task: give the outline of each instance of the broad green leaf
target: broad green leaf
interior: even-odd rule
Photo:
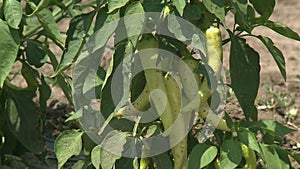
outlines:
[[[22,19],[22,7],[19,1],[15,0],[5,0],[4,3],[4,15],[8,25],[13,28],[15,29],[19,29],[19,25]]]
[[[280,168],[285,169],[290,169],[291,166],[289,157],[288,156],[288,150],[285,149],[281,147],[277,146],[275,146],[275,149],[280,159],[281,165],[282,167]]]
[[[281,23],[280,22],[266,21],[263,25],[282,35],[289,38],[300,41],[300,36],[295,32],[288,27]]]
[[[221,149],[221,153],[220,168],[225,169],[231,169],[237,167],[242,159],[242,150],[240,144],[233,140],[225,140],[222,145]]]
[[[145,0],[141,2],[143,5],[144,10],[147,12],[162,12],[163,8],[164,10],[165,5],[165,1],[163,0],[146,0],[145,2]]]
[[[91,160],[93,165],[96,169],[100,169],[101,165],[101,155],[102,149],[101,145],[97,145],[99,146],[95,146],[92,151],[91,154]]]
[[[200,17],[201,19],[201,12],[202,14],[201,8],[200,6],[196,4],[192,4],[188,3],[185,8],[184,11],[183,17],[188,20],[190,21],[195,20],[199,20]]]
[[[238,138],[240,142],[244,144],[248,147],[255,151],[260,152],[260,150],[259,145],[255,136],[251,131],[245,130],[241,130],[243,131],[238,132]]]
[[[60,31],[54,17],[51,12],[51,11],[47,9],[44,9],[37,13],[36,12],[36,17],[37,15],[38,19],[44,28],[51,36],[55,37],[55,39],[62,43],[63,43],[63,39],[60,33]]]
[[[144,22],[145,18],[143,14],[144,14],[144,10],[142,4],[138,1],[136,1],[127,6],[127,7],[125,11],[125,15],[124,22],[127,34],[129,38],[132,42],[134,46],[135,46],[138,40],[139,35],[141,32],[144,26]],[[130,16],[128,15],[132,15],[131,17],[127,17],[125,16]],[[134,14],[138,14],[139,15],[134,15]],[[131,36],[134,35],[136,36]]]
[[[262,120],[258,122],[257,125],[262,128],[269,130],[277,134],[277,135],[282,136],[290,133],[296,131],[283,125],[282,124],[275,121],[269,120]]]
[[[111,13],[111,12],[124,6],[130,1],[128,0],[107,0],[108,4],[108,12]]]
[[[286,79],[286,70],[285,61],[284,57],[282,53],[274,44],[270,38],[261,36],[258,36],[258,37],[264,44],[272,55],[285,81]]]
[[[217,156],[218,150],[215,146],[210,146],[206,144],[202,143],[204,144],[199,144],[194,147],[190,155],[189,156],[188,169],[199,169],[204,167],[211,163],[215,158]]]
[[[0,58],[1,62],[0,63],[0,88],[4,87],[3,86],[3,84],[6,78],[9,74],[17,57],[19,46],[19,41],[18,32],[9,28],[7,24],[2,20],[0,20],[0,36],[1,34],[0,43],[0,47],[1,45],[0,52]]]
[[[247,15],[248,9],[247,11],[248,5],[247,0],[231,0],[231,3],[234,10],[233,9],[235,16],[235,22],[239,24],[243,29],[249,32],[251,31],[250,26],[250,24],[248,20],[248,13]]]
[[[95,31],[95,32],[104,26],[104,25],[114,21],[116,21],[120,18],[120,14],[119,10],[115,10],[114,12],[108,14],[107,11],[108,13],[108,8],[106,7],[102,8],[101,8],[97,14],[96,18]],[[113,29],[111,29],[112,32],[115,31],[115,30],[117,26],[117,23]]]
[[[283,166],[282,167],[281,161],[279,157],[277,152],[273,146],[268,145],[264,144],[260,144],[260,145],[262,152],[262,157],[264,161],[266,164],[267,169],[281,168],[284,169],[287,167]]]
[[[69,28],[67,32],[66,47],[66,49],[63,54],[62,57],[61,61],[58,67],[53,76],[57,75],[69,67],[77,58],[82,48],[85,43],[85,39],[91,26],[95,13],[94,12],[90,12],[90,13],[79,15],[75,17],[71,20]]]
[[[47,56],[45,51],[39,47],[38,42],[34,42],[28,41],[27,44],[27,46],[25,50],[26,52],[26,57],[29,64],[33,65],[37,68],[39,68],[45,64],[47,60]]]
[[[230,69],[231,81],[232,87],[239,102],[242,108],[246,118],[247,119],[251,118],[253,120],[257,120],[257,110],[254,104],[257,94],[259,85],[260,77],[259,75],[260,71],[259,58],[259,54],[252,48],[246,44],[245,40],[238,37],[229,32],[231,41],[230,56]]]
[[[131,158],[122,157],[122,158],[116,161],[115,168],[118,169],[128,169],[133,167],[133,160],[135,159]],[[165,169],[167,169],[166,167]]]
[[[226,25],[225,20],[225,8],[224,1],[222,0],[203,0],[203,3],[208,10],[208,11],[212,13],[220,20],[223,25]]]
[[[45,113],[47,108],[47,102],[51,95],[51,89],[47,83],[46,82],[44,76],[42,76],[41,79],[41,85],[39,87],[39,91],[40,95],[39,99],[39,103],[42,111]]]
[[[170,157],[167,152],[160,154],[153,157],[152,156],[153,162],[157,167],[157,168],[168,169],[173,169],[172,160],[171,161]]]
[[[105,81],[104,79],[103,86],[101,96],[102,101],[101,102],[101,112],[106,119],[114,110],[115,108],[115,102],[118,103],[118,102],[122,98],[118,98],[119,100],[116,97],[114,101],[111,94],[112,88],[111,90],[112,75],[114,71],[119,65],[123,60],[125,57],[133,53],[133,48],[132,43],[129,42],[125,40],[117,44],[114,55],[111,61],[110,60],[110,65],[107,71]],[[122,93],[123,89],[121,87],[119,88],[114,89],[114,92],[118,92]],[[119,57],[119,56],[123,56],[124,57]],[[121,80],[123,79],[118,79]]]
[[[51,0],[41,0],[37,6],[34,10],[29,16],[31,16],[39,12],[45,8],[48,7],[51,2]]]
[[[84,133],[76,130],[67,130],[65,131],[64,131],[56,138],[54,146],[54,151],[56,155],[58,162],[58,168],[62,168],[65,163],[68,159],[74,155],[79,155],[82,149],[82,141],[81,136]]]
[[[101,144],[97,146],[92,150],[91,159],[94,166],[98,169],[101,167],[103,169],[111,169],[117,160],[121,158],[124,144],[125,146],[126,140],[126,134],[114,130],[109,133],[105,138]]]
[[[181,17],[182,16],[183,16],[184,9],[187,3],[186,0],[171,0],[174,5],[179,13]]]
[[[250,0],[250,4],[251,2],[252,4],[255,9],[263,18],[268,19],[271,15],[273,12],[275,5],[275,0],[263,0],[265,1],[258,0]]]
[[[174,15],[168,15],[168,28],[171,33],[173,33],[177,40],[178,39],[180,41],[184,41],[192,39],[193,35],[191,31],[189,31],[190,29],[193,25],[185,20],[182,19]]]
[[[84,167],[85,162],[82,160],[80,160],[76,162],[72,167],[72,169],[83,169]]]
[[[21,89],[16,90],[11,88],[10,93],[10,97],[7,101],[7,118],[8,116],[7,123],[8,127],[10,130],[24,147],[25,147],[30,151],[36,154],[41,154],[44,150],[44,146],[43,137],[40,130],[40,124],[38,112],[36,110],[36,106],[32,99],[35,97],[35,92]]]
[[[22,65],[22,69],[21,71],[22,75],[24,78],[26,82],[28,87],[27,88],[27,89],[32,91],[36,91],[36,90],[38,87],[38,83],[37,78],[39,77],[39,73],[36,71],[38,70],[36,70],[31,67],[25,62],[23,62]]]

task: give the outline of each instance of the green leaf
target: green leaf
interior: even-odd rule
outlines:
[[[4,87],[3,86],[3,84],[6,78],[10,72],[17,57],[19,46],[19,41],[18,32],[9,28],[8,26],[4,21],[0,19],[0,36],[1,34],[0,43],[0,47],[1,45],[0,52],[0,58],[1,62],[0,63],[0,88]]]
[[[81,136],[84,133],[76,130],[67,130],[65,131],[64,131],[56,138],[54,146],[54,151],[56,155],[58,162],[58,168],[62,168],[65,163],[71,156],[76,155],[76,156],[80,154],[82,147],[82,141]]]
[[[252,48],[245,43],[245,40],[241,39],[229,32],[231,41],[230,56],[230,69],[231,81],[232,87],[239,102],[242,108],[246,118],[247,119],[251,118],[253,120],[257,120],[257,110],[254,104],[257,94],[260,80],[259,75],[260,71],[259,58],[259,54]]]
[[[258,13],[264,18],[267,19],[270,17],[273,12],[275,5],[275,0],[263,0],[265,1],[257,0],[250,0],[250,2]]]
[[[46,112],[47,106],[47,100],[50,98],[51,94],[51,89],[47,83],[46,82],[44,76],[42,76],[41,79],[41,85],[39,87],[39,94],[40,92],[39,102],[41,109],[44,112]]]
[[[62,43],[63,43],[63,39],[58,28],[58,26],[55,21],[54,17],[51,12],[51,11],[47,9],[44,9],[42,10],[36,14],[38,18],[38,19],[46,31],[54,37],[55,37],[55,39]]]
[[[132,42],[134,46],[135,46],[138,40],[139,34],[141,33],[144,26],[144,22],[145,18],[143,14],[144,14],[144,10],[142,4],[138,1],[136,1],[127,6],[127,7],[125,11],[125,16],[132,15],[131,17],[126,17],[124,18],[124,22],[127,34],[127,35]],[[135,14],[140,14],[138,15],[133,15]],[[136,35],[134,36],[132,38],[132,35]]]
[[[45,51],[40,48],[38,44],[40,42],[34,42],[28,41],[27,44],[27,46],[25,50],[26,54],[27,62],[28,60],[29,64],[33,65],[37,68],[39,68],[45,64],[47,60],[47,56]]]
[[[44,146],[43,137],[40,130],[40,124],[38,112],[36,111],[36,107],[34,102],[32,101],[35,96],[35,91],[29,91],[21,89],[21,90],[10,89],[10,97],[7,101],[7,118],[8,116],[7,123],[8,127],[22,145],[26,147],[30,151],[36,154],[41,154],[44,150]]]
[[[282,167],[280,168],[285,169],[290,169],[291,166],[289,157],[288,156],[288,150],[285,149],[278,146],[275,146],[275,149],[280,159],[281,165]]]
[[[264,144],[260,144],[260,145],[262,152],[262,157],[264,161],[266,164],[267,169],[281,168],[284,169],[286,168],[286,166],[281,164],[282,161],[281,161],[280,157],[279,157],[277,152],[273,146],[268,145]],[[289,166],[288,167],[289,169]]]
[[[295,32],[288,27],[281,23],[280,22],[266,21],[263,25],[282,35],[289,38],[300,41],[300,36]]]
[[[61,61],[55,72],[53,76],[57,75],[69,67],[77,58],[82,48],[85,43],[85,39],[91,26],[95,12],[90,12],[90,13],[79,15],[75,17],[71,20],[69,28],[67,32],[66,47],[66,49],[63,54],[62,57]]]
[[[51,2],[51,0],[41,0],[38,5],[34,10],[29,16],[31,16],[39,12],[45,8],[48,7]]]
[[[235,22],[239,24],[242,28],[248,32],[250,32],[251,31],[250,26],[250,24],[248,20],[248,13],[247,15],[248,9],[247,11],[248,5],[247,0],[231,0],[231,4],[235,15]]]
[[[257,125],[258,126],[262,128],[266,129],[275,133],[280,136],[282,136],[290,133],[296,131],[283,125],[282,124],[275,121],[269,120],[262,120],[258,122]]]
[[[215,158],[217,156],[218,150],[215,146],[210,146],[204,143],[200,144],[199,144],[194,147],[190,155],[189,154],[188,169],[197,169],[202,168],[206,166],[212,162]]]
[[[108,12],[111,13],[111,12],[124,6],[130,1],[128,0],[107,0],[108,2]]]
[[[114,12],[108,14],[107,11],[108,13],[108,8],[106,7],[102,8],[101,8],[97,14],[96,18],[95,31],[95,32],[104,26],[104,25],[114,21],[116,21],[120,18],[120,14],[119,10],[115,10]],[[117,26],[117,23],[114,28],[113,26],[113,29],[111,29],[112,32],[115,31],[115,30]]]
[[[157,167],[157,168],[168,169],[173,169],[172,160],[171,161],[170,157],[167,152],[160,154],[153,157],[152,156],[153,162]]]
[[[258,37],[264,44],[272,55],[285,81],[286,81],[286,72],[285,59],[282,53],[274,44],[270,38],[261,36],[258,36]]]
[[[23,62],[22,64],[22,68],[21,72],[26,82],[28,87],[27,88],[27,89],[32,91],[36,91],[36,90],[38,87],[38,83],[37,79],[39,76],[39,75],[38,71],[29,66],[27,63]]]
[[[294,157],[294,161],[295,159],[299,165],[300,163],[300,155],[295,153],[296,152],[292,152],[288,151],[289,157],[290,155],[293,159]]]
[[[220,20],[223,25],[226,25],[225,20],[225,8],[224,1],[222,0],[203,0],[203,3],[208,10],[208,11],[212,13]]]
[[[250,131],[243,129],[245,130],[243,130],[239,132],[238,133],[238,138],[240,142],[244,144],[251,149],[256,151],[260,153],[260,150],[259,145],[255,136],[255,134]]]
[[[4,3],[4,15],[7,22],[9,26],[15,29],[19,29],[19,25],[22,19],[22,7],[19,1],[15,0],[5,0]]]
[[[200,17],[201,19],[201,12],[202,14],[201,8],[200,6],[196,4],[192,4],[188,3],[185,8],[184,11],[183,17],[188,20],[190,21],[195,20],[199,20]]]
[[[82,160],[80,160],[76,162],[72,167],[72,169],[83,169],[85,164],[86,163]]]
[[[242,158],[242,150],[240,144],[233,140],[225,140],[222,145],[221,150],[221,155],[220,168],[225,169],[230,169],[234,168],[238,166]]]
[[[98,169],[100,168],[100,166],[104,169],[111,169],[115,163],[117,159],[120,159],[122,154],[123,148],[126,142],[126,134],[115,130],[113,131],[112,131],[108,134],[107,135],[101,144],[101,145],[96,146],[92,151],[91,158],[93,165]]]
[[[186,0],[172,0],[172,2],[176,8],[180,15],[181,16],[183,16],[184,9],[187,3]]]
[[[184,41],[192,39],[195,36],[199,37],[195,34],[193,35],[189,28],[187,27],[192,27],[193,25],[182,19],[174,15],[168,15],[168,28],[171,33],[173,33],[177,40],[178,39],[180,41]]]

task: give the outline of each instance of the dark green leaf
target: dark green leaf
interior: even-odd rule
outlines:
[[[51,0],[41,0],[38,5],[30,15],[31,16],[37,13],[43,9],[47,7],[48,7],[51,2]]]
[[[282,167],[285,168],[285,167],[281,165],[281,161],[274,147],[269,145],[264,144],[260,144],[260,145],[262,152],[262,157],[264,161],[266,164],[267,169],[282,168]]]
[[[62,168],[62,167],[69,158],[74,155],[79,155],[81,151],[82,147],[82,142],[81,137],[83,133],[79,131],[75,130],[67,130],[65,131],[64,131],[56,138],[54,146],[54,150],[58,161],[58,168]]]
[[[168,15],[168,28],[171,33],[173,33],[177,40],[178,39],[180,41],[184,41],[192,39],[193,35],[191,31],[189,31],[193,25],[188,22],[187,21],[180,18],[174,15]]]
[[[148,12],[161,12],[163,10],[165,2],[164,0],[147,0],[145,1],[146,0],[142,1],[143,6],[145,11]]]
[[[91,12],[87,14],[83,14],[75,17],[71,20],[69,28],[67,32],[66,46],[66,50],[64,52],[60,63],[58,67],[53,76],[57,75],[69,67],[77,58],[85,42],[85,39],[91,26],[95,12]]]
[[[184,9],[187,3],[186,0],[172,0],[172,2],[181,16],[183,16]]]
[[[3,86],[3,84],[6,78],[10,72],[14,63],[14,62],[17,57],[17,55],[19,47],[19,41],[18,32],[9,28],[7,24],[2,20],[0,20],[0,36],[1,34],[0,43],[0,47],[1,45],[0,52],[0,61],[1,59],[0,66],[0,88],[4,87]]]
[[[232,6],[234,10],[233,9],[235,16],[235,22],[239,24],[243,29],[249,32],[251,31],[250,26],[250,24],[248,20],[247,7],[248,9],[247,0],[231,0]]]
[[[283,55],[281,51],[275,46],[274,45],[274,44],[270,38],[261,36],[258,36],[258,37],[264,44],[272,55],[284,79],[286,80],[286,73],[285,60]]]
[[[195,4],[189,4],[191,3],[187,4],[184,10],[184,15],[183,13],[184,18],[189,20],[190,21],[195,20],[199,20],[200,17],[201,19],[201,8],[200,6]]]
[[[109,14],[106,12],[108,12],[108,8],[106,7],[102,8],[101,8],[97,14],[96,18],[95,31],[95,32],[104,26],[104,25],[114,21],[116,21],[120,18],[120,14],[119,10],[117,10]],[[115,31],[116,28],[115,27],[110,31]],[[117,24],[116,25],[117,27]]]
[[[263,24],[263,25],[282,35],[286,37],[300,41],[300,36],[295,32],[288,27],[283,24],[279,22],[268,21]]]
[[[259,75],[260,71],[259,58],[259,54],[252,48],[246,44],[244,40],[237,37],[230,32],[231,43],[230,54],[230,69],[231,81],[232,87],[239,102],[244,112],[246,119],[250,118],[253,120],[257,120],[257,110],[254,104],[257,94],[260,80]]]
[[[243,131],[238,132],[238,138],[240,142],[244,144],[251,149],[254,150],[258,152],[260,152],[260,150],[259,145],[255,136],[251,131],[245,130],[241,130]]]
[[[44,144],[42,136],[40,129],[40,124],[39,117],[34,104],[33,99],[35,96],[35,92],[31,91],[23,90],[18,90],[10,89],[11,97],[7,101],[7,108],[8,114],[7,112],[8,119],[7,123],[8,127],[15,136],[19,141],[21,143],[30,151],[36,154],[42,153],[44,149]]]
[[[223,25],[226,25],[225,20],[225,8],[224,1],[222,0],[203,0],[203,3],[208,10],[208,11],[212,13],[220,20]]]
[[[45,64],[47,60],[46,61],[47,57],[46,52],[39,47],[37,43],[39,42],[34,43],[28,40],[26,50],[26,56],[27,60],[30,64],[36,66],[34,67],[39,68]]]
[[[218,150],[215,146],[210,146],[204,143],[200,144],[199,144],[194,147],[190,155],[189,156],[188,169],[197,169],[202,168],[206,166],[212,162],[215,158],[217,156]]]
[[[126,134],[114,130],[107,135],[101,144],[101,145],[96,146],[92,151],[91,157],[93,165],[98,169],[99,169],[101,164],[102,169],[111,169],[115,163],[117,159],[120,159],[122,154],[123,148],[126,142]]]
[[[171,169],[173,168],[172,161],[170,158],[170,157],[167,152],[160,154],[153,157],[152,157],[154,165],[158,167],[156,168]]]
[[[141,33],[144,26],[144,22],[145,18],[144,15],[144,11],[143,7],[141,3],[137,1],[138,2],[134,2],[127,6],[127,7],[125,11],[125,15],[124,22],[127,34],[127,35],[132,42],[134,46],[135,46],[138,40],[139,34]],[[130,17],[125,17],[128,16],[131,15]],[[139,15],[134,15],[134,14],[138,14]],[[134,35],[136,36],[133,36]]]
[[[297,161],[298,164],[300,164],[300,155],[295,153],[296,152],[292,152],[288,151],[288,154]]]
[[[44,9],[42,10],[35,15],[39,18],[38,19],[43,26],[46,31],[50,34],[51,34],[51,36],[55,37],[55,39],[62,43],[63,41],[63,39],[58,28],[58,26],[50,10],[46,9]]]
[[[19,25],[21,21],[22,17],[22,7],[19,1],[15,0],[5,0],[4,3],[4,15],[7,22],[9,26],[15,29],[19,29]]]
[[[234,168],[238,166],[242,158],[242,150],[240,144],[235,141],[231,140],[225,140],[222,145],[221,150],[221,155],[220,168],[225,169],[230,169]]]
[[[129,1],[130,0],[108,0],[108,12],[110,13],[116,9],[118,9],[126,5]]]
[[[284,148],[277,146],[275,146],[275,149],[280,159],[281,165],[282,167],[280,168],[285,169],[290,169],[291,166],[289,157],[288,156],[288,150],[285,150]]]
[[[44,78],[44,76],[42,76],[41,79],[41,85],[39,87],[39,92],[40,94],[39,101],[41,109],[44,112],[46,112],[47,106],[47,101],[50,97],[51,95],[51,88],[49,86],[46,82]]]
[[[271,131],[275,133],[280,136],[282,136],[289,133],[296,131],[283,125],[282,124],[275,121],[269,120],[262,120],[257,123],[257,126],[261,126],[260,127]]]
[[[273,12],[275,5],[275,0],[263,0],[265,1],[257,0],[250,0],[250,1],[255,9],[263,18],[268,19],[271,15]]]
[[[37,87],[38,87],[38,83],[37,78],[39,77],[39,73],[34,69],[27,64],[28,63],[23,62],[22,67],[22,68],[21,72],[23,76],[26,81],[28,87],[26,88],[32,91],[36,91]]]

